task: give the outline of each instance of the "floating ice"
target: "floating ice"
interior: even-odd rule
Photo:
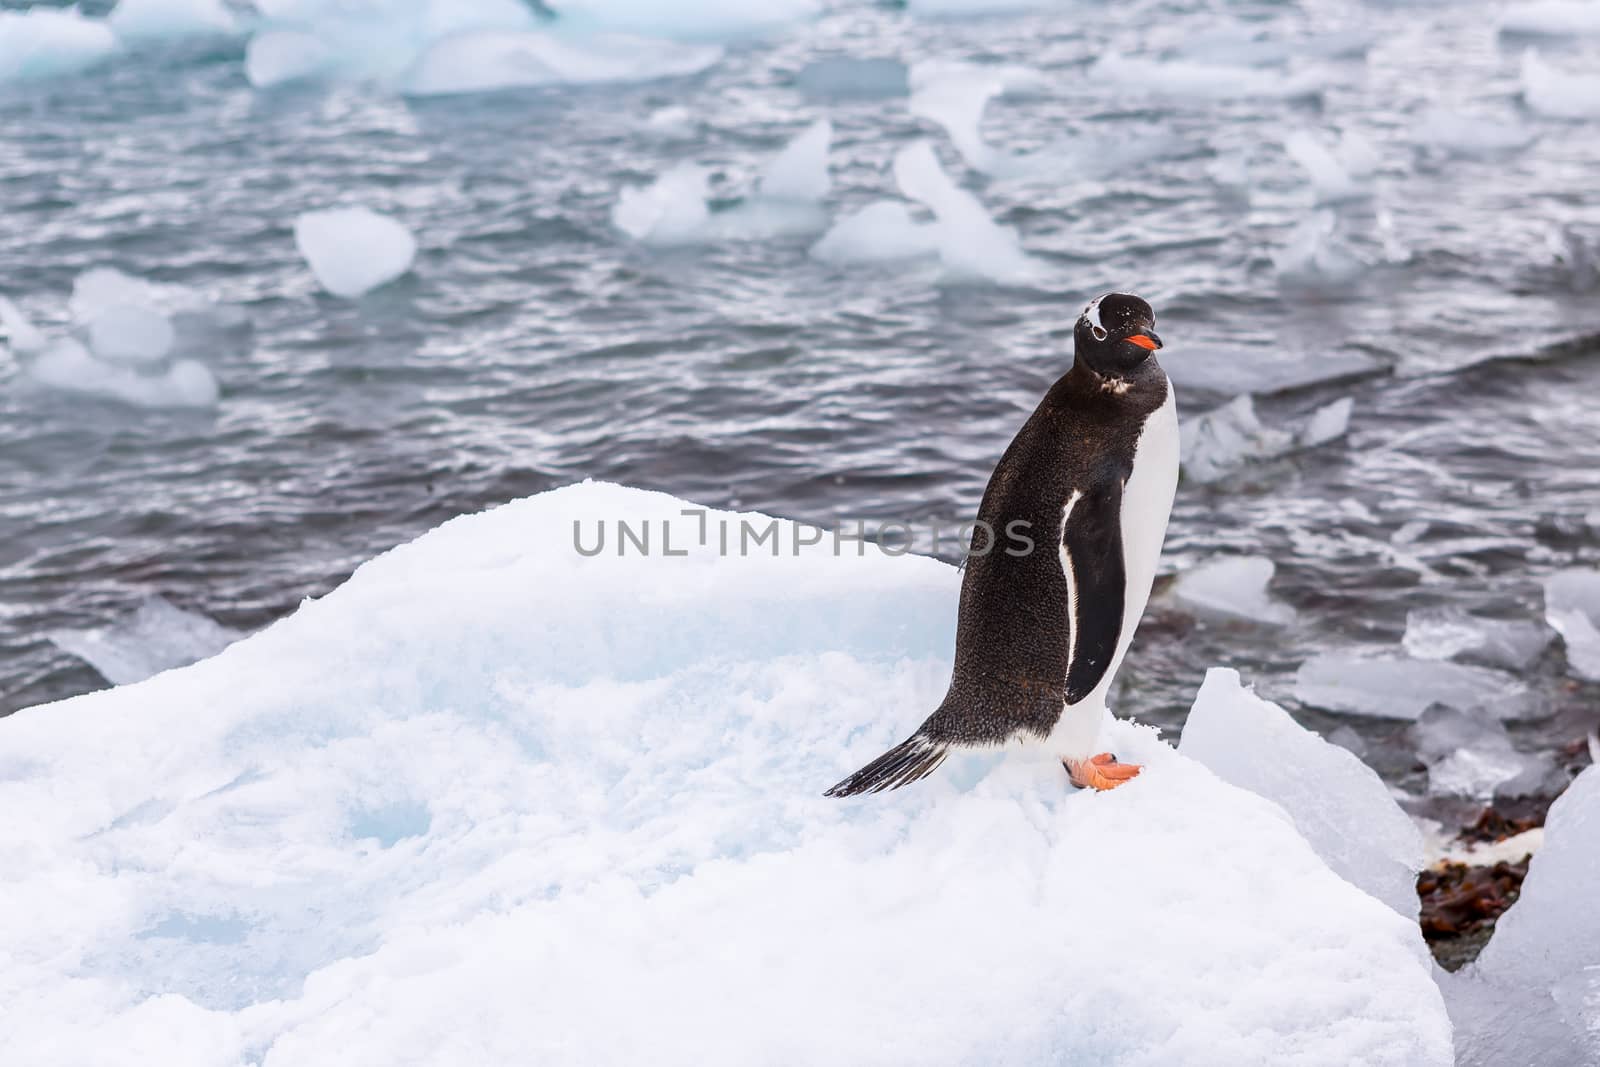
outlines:
[[[902,194],[928,208],[937,220],[939,256],[947,272],[956,277],[977,277],[1004,284],[1018,284],[1039,279],[1042,267],[1022,250],[1016,231],[995,222],[974,195],[956,185],[942,170],[930,144],[922,140],[901,150],[894,159],[894,173]]]
[[[403,91],[414,96],[444,95],[546,85],[649,81],[698,73],[717,63],[723,53],[719,45],[691,45],[618,34],[605,34],[579,40],[566,40],[545,32],[487,30],[449,35],[429,47],[403,79]]]
[[[1480,114],[1464,114],[1457,110],[1434,109],[1424,114],[1413,128],[1413,139],[1424,148],[1447,155],[1474,158],[1488,158],[1512,153],[1528,146],[1538,137],[1537,132],[1525,124],[1507,121]]]
[[[251,84],[258,89],[265,89],[293,82],[325,76],[335,69],[338,59],[335,49],[314,33],[297,30],[267,30],[255,34],[247,44],[245,62],[246,75]]]
[[[1594,888],[1600,884],[1600,771],[1591,765],[1551,805],[1544,828],[1544,844],[1532,859],[1517,902],[1499,918],[1493,936],[1474,965],[1442,982],[1457,1029],[1458,1063],[1465,1067],[1486,1067],[1509,1063],[1591,1063],[1600,1047],[1600,999],[1595,998],[1596,961],[1600,959],[1600,925],[1593,922]]]
[[[1600,285],[1600,240],[1588,238],[1573,225],[1557,225],[1552,228],[1547,241],[1558,277],[1567,288],[1575,292],[1587,292]]]
[[[1210,100],[1236,98],[1297,98],[1317,95],[1323,87],[1321,77],[1259,68],[1106,53],[1091,65],[1086,76],[1096,82],[1114,85],[1126,91],[1160,96],[1176,100]]]
[[[117,48],[116,37],[103,20],[85,18],[75,10],[59,10],[43,7],[34,7],[23,11],[0,11],[0,81],[60,76],[80,72],[109,57]]]
[[[1600,681],[1600,570],[1570,569],[1551,575],[1544,582],[1546,620],[1561,635],[1566,648],[1567,663],[1573,674],[1591,681]]]
[[[871,99],[906,95],[909,90],[908,69],[904,63],[891,58],[866,58],[846,56],[831,56],[809,62],[796,76],[796,84],[807,96],[817,99]]]
[[[1369,376],[1384,369],[1382,364],[1364,354],[1349,350],[1325,352],[1299,357],[1281,347],[1243,344],[1216,344],[1196,343],[1185,345],[1182,359],[1174,359],[1166,369],[1173,382],[1183,391],[1199,391],[1222,396],[1233,396],[1247,392],[1262,395]]]
[[[964,60],[926,59],[913,62],[908,71],[909,86],[914,91],[920,91],[940,82],[997,82],[1005,96],[1027,96],[1040,94],[1049,90],[1052,80],[1041,71],[1033,67],[1011,64],[976,63]]]
[[[1346,130],[1335,148],[1330,148],[1312,132],[1301,130],[1291,133],[1284,141],[1286,153],[1309,174],[1318,202],[1329,203],[1371,196],[1370,180],[1379,167],[1376,150],[1368,140],[1354,131]]]
[[[205,365],[193,360],[179,360],[161,363],[158,368],[150,369],[98,359],[76,340],[69,337],[53,341],[26,366],[27,373],[34,381],[51,388],[97,396],[144,408],[206,408],[216,405],[220,392],[216,378]]]
[[[1414,609],[1408,613],[1403,646],[1408,655],[1422,659],[1456,659],[1498,667],[1519,673],[1528,669],[1552,645],[1555,635],[1550,629],[1537,623],[1493,620],[1478,617],[1456,608]]]
[[[937,223],[915,221],[906,204],[896,201],[877,201],[854,213],[837,220],[810,250],[810,255],[825,262],[840,264],[885,262],[937,255],[940,247],[939,231]]]
[[[0,295],[0,337],[8,341],[12,349],[20,355],[38,351],[46,347],[47,341],[45,337],[9,298]]]
[[[1522,53],[1521,72],[1524,102],[1533,111],[1551,117],[1574,119],[1600,118],[1600,74],[1579,74],[1558,68],[1548,63],[1532,48]]]
[[[223,35],[237,32],[238,24],[223,0],[118,0],[107,19],[116,36],[129,41],[209,35]]]
[[[1281,282],[1292,285],[1315,287],[1341,287],[1352,283],[1368,270],[1369,265],[1339,234],[1339,219],[1331,210],[1320,210],[1313,213],[1296,225],[1284,247],[1273,254],[1273,261]]]
[[[906,9],[914,15],[933,17],[949,17],[1014,14],[1066,5],[1064,0],[906,0]]]
[[[1353,405],[1352,398],[1342,398],[1316,410],[1299,429],[1293,431],[1265,426],[1255,412],[1253,398],[1247,392],[1220,407],[1185,421],[1182,430],[1181,462],[1185,478],[1201,484],[1215,482],[1250,464],[1330,442],[1345,435]]]
[[[1499,32],[1505,34],[1564,38],[1576,35],[1600,34],[1600,6],[1589,0],[1536,0],[1512,6],[1505,10],[1498,23]]]
[[[8,907],[0,911],[0,998],[27,1007],[7,1018],[7,1051],[17,1063],[89,1063],[116,1047],[142,1063],[279,1064],[502,1062],[904,1064],[909,1034],[928,1064],[1007,1062],[1450,1064],[1449,1028],[1414,925],[1328,869],[1280,806],[1239,789],[1130,724],[1109,725],[1107,741],[1147,766],[1138,781],[1108,794],[1069,791],[1052,759],[977,757],[898,793],[840,803],[819,790],[897,738],[944,690],[960,576],[929,558],[840,555],[793,523],[775,522],[781,553],[718,553],[718,524],[767,526],[766,517],[709,512],[706,545],[680,499],[584,484],[462,518],[360,568],[342,588],[196,666],[0,720],[0,806],[29,816],[0,823]],[[572,528],[624,521],[689,556],[579,555]],[[1288,752],[1294,743],[1239,730],[1235,743]]]
[[[1415,720],[1433,703],[1463,710],[1483,708],[1499,719],[1534,718],[1544,709],[1529,688],[1514,676],[1482,667],[1430,660],[1364,657],[1329,652],[1302,663],[1296,675],[1295,696],[1301,703],[1327,710],[1388,719]]]
[[[346,207],[303,213],[295,219],[294,230],[297,248],[324,289],[340,297],[356,298],[405,274],[411,267],[417,248],[415,238],[401,223],[363,207]]]
[[[147,306],[131,304],[117,304],[104,309],[91,319],[89,325],[90,345],[97,357],[118,362],[142,364],[152,364],[162,361],[171,351],[175,338],[173,327],[166,316]]]
[[[764,0],[760,3],[736,3],[729,0],[685,0],[665,5],[657,0],[560,0],[549,5],[558,12],[560,24],[581,32],[608,30],[682,39],[720,39],[744,37],[769,32],[786,25],[814,17],[823,9],[820,0]]]
[[[1180,573],[1173,587],[1173,596],[1181,604],[1203,613],[1276,625],[1290,624],[1294,621],[1295,613],[1289,606],[1273,600],[1267,593],[1267,587],[1275,572],[1275,563],[1263,557],[1233,556],[1209,560]]]
[[[759,180],[757,192],[760,197],[776,200],[799,201],[820,201],[830,193],[829,155],[832,136],[832,124],[825,118],[816,121],[794,138],[765,168]]]
[[[1516,751],[1503,724],[1491,714],[1481,709],[1464,711],[1442,706],[1425,709],[1413,730],[1419,754],[1429,770],[1429,792],[1436,795],[1458,795],[1486,801],[1496,796],[1522,796],[1538,794],[1558,784],[1552,780],[1559,773],[1551,761]]]
[[[1335,872],[1414,923],[1419,910],[1415,876],[1424,863],[1424,842],[1415,824],[1395,803],[1382,779],[1355,756],[1298,725],[1284,710],[1242,686],[1237,671],[1215,667],[1209,671],[1183,727],[1179,753],[1199,761],[1228,782],[1280,804],[1309,843]],[[1424,953],[1419,936],[1416,947]]]
[[[47,634],[52,642],[67,653],[85,661],[114,686],[141,681],[165,670],[186,666],[213,655],[239,639],[243,635],[202,615],[178,608],[163,597],[152,595],[142,600],[130,617],[107,627],[73,631],[58,630]]]
[[[691,136],[697,128],[697,120],[695,114],[688,108],[677,105],[671,105],[653,110],[646,118],[646,126],[656,134],[671,138],[685,138]]]
[[[700,239],[710,214],[707,204],[709,193],[708,171],[698,165],[685,163],[669,169],[648,186],[623,188],[612,210],[612,223],[631,238],[647,244],[666,245],[692,243]]]

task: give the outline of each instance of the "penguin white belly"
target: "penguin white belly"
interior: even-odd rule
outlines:
[[[1045,743],[1062,758],[1083,758],[1094,754],[1097,739],[1106,711],[1106,697],[1148,603],[1179,476],[1179,429],[1173,392],[1169,381],[1165,403],[1146,419],[1134,453],[1132,472],[1125,485],[1120,520],[1125,576],[1124,605],[1115,653],[1100,683],[1081,701],[1066,708]]]

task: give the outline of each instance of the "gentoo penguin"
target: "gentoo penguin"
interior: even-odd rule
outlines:
[[[900,787],[929,775],[953,749],[999,746],[1015,741],[1043,745],[1062,760],[1075,786],[1110,789],[1138,775],[1140,767],[1093,751],[1107,711],[1106,696],[1148,600],[1178,479],[1179,453],[1178,425],[1171,384],[1152,353],[1161,347],[1150,305],[1134,295],[1110,292],[1090,302],[1074,325],[1074,366],[1054,384],[1003,454],[983,494],[960,596],[953,678],[943,702],[911,737],[826,792],[835,797]]]

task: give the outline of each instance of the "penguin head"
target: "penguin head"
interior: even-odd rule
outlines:
[[[1114,292],[1105,294],[1090,302],[1078,319],[1074,333],[1075,357],[1084,361],[1091,370],[1104,377],[1120,377],[1133,371],[1163,345],[1154,328],[1154,312],[1148,303],[1134,295]]]

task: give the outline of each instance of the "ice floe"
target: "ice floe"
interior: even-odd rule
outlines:
[[[684,0],[666,5],[655,0],[558,0],[548,5],[557,12],[559,24],[581,32],[606,30],[680,39],[704,40],[741,38],[769,33],[787,25],[815,17],[824,9],[821,0],[763,0],[759,3],[737,3],[730,0]]]
[[[1600,571],[1584,569],[1568,569],[1549,576],[1544,582],[1545,612],[1547,621],[1563,637],[1568,667],[1576,676],[1593,681],[1600,681]]]
[[[1209,560],[1180,572],[1172,588],[1172,596],[1181,605],[1200,613],[1273,625],[1285,625],[1294,622],[1295,614],[1292,608],[1270,597],[1266,589],[1276,570],[1275,563],[1263,557],[1243,556],[1228,556]]]
[[[1313,212],[1295,225],[1283,247],[1273,253],[1273,263],[1281,283],[1289,286],[1336,289],[1350,285],[1366,273],[1371,264],[1341,233],[1339,217],[1332,211],[1324,209]]]
[[[1527,671],[1553,643],[1555,635],[1549,627],[1530,621],[1506,621],[1477,617],[1457,608],[1418,608],[1409,612],[1402,643],[1407,654],[1420,659],[1450,659],[1479,663],[1516,672]]]
[[[997,223],[973,194],[959,187],[942,169],[930,143],[924,141],[911,144],[896,154],[893,169],[901,194],[927,208],[936,219],[939,257],[947,273],[954,278],[980,278],[1003,284],[1022,284],[1039,280],[1043,275],[1042,265],[1024,252],[1015,229]]]
[[[1312,73],[1291,73],[1279,70],[1133,55],[1104,54],[1089,67],[1086,77],[1098,82],[1114,85],[1126,92],[1158,96],[1176,101],[1240,98],[1298,98],[1317,95],[1323,87],[1322,76]]]
[[[945,688],[960,576],[929,558],[840,555],[791,522],[711,511],[705,544],[684,500],[584,484],[459,519],[362,567],[335,592],[195,666],[0,719],[0,805],[30,816],[0,823],[8,906],[0,916],[0,998],[28,1009],[8,1017],[7,1050],[19,1063],[88,1062],[116,1047],[140,1062],[320,1066],[356,1062],[811,1063],[904,1064],[911,1034],[919,1062],[1361,1063],[1438,1067],[1451,1063],[1449,1024],[1416,926],[1370,894],[1386,884],[1353,860],[1337,875],[1315,849],[1336,858],[1373,787],[1224,687],[1207,693],[1232,755],[1225,776],[1257,770],[1264,800],[1130,724],[1108,724],[1106,742],[1147,768],[1136,782],[1107,794],[1070,791],[1053,759],[969,757],[908,790],[841,803],[819,795],[824,785],[896,739]],[[572,529],[621,520],[672,532],[688,557],[577,553]],[[717,526],[772,523],[783,553],[720,554]],[[1327,778],[1314,812],[1280,760]],[[1377,856],[1389,850],[1386,816],[1354,842]]]
[[[1413,140],[1424,149],[1444,155],[1471,158],[1493,157],[1512,153],[1528,146],[1537,138],[1538,132],[1526,124],[1481,114],[1467,114],[1455,109],[1436,108],[1427,112],[1418,119],[1412,130]]]
[[[112,30],[122,40],[131,42],[210,35],[231,35],[239,31],[239,23],[223,0],[118,0],[107,19]]]
[[[1498,22],[1499,32],[1506,34],[1563,38],[1579,35],[1600,34],[1600,6],[1589,0],[1535,0],[1514,4],[1503,11]]]
[[[1226,781],[1280,804],[1309,843],[1335,872],[1413,922],[1420,911],[1414,882],[1424,860],[1424,843],[1416,825],[1395,803],[1383,781],[1357,757],[1298,725],[1286,711],[1242,686],[1237,671],[1215,667],[1209,671],[1183,727],[1179,753],[1199,761]]]
[[[1256,413],[1252,396],[1246,393],[1217,408],[1184,421],[1182,430],[1181,461],[1184,476],[1189,480],[1203,484],[1217,481],[1251,464],[1331,442],[1345,436],[1353,406],[1353,398],[1342,398],[1317,409],[1296,429],[1281,429],[1263,424]]]
[[[1552,760],[1516,750],[1502,722],[1484,709],[1462,710],[1441,705],[1424,710],[1412,731],[1418,754],[1428,768],[1430,794],[1461,796],[1487,801],[1496,796],[1531,796],[1565,783],[1554,779],[1559,773]]]
[[[1532,48],[1523,53],[1521,61],[1522,92],[1525,104],[1534,111],[1545,116],[1570,119],[1600,118],[1600,74],[1572,72],[1549,63]]]
[[[701,239],[708,218],[709,174],[705,168],[691,163],[681,163],[666,171],[648,186],[623,188],[611,213],[613,225],[630,237],[643,243],[662,246],[693,243]]]
[[[107,626],[81,630],[55,630],[46,635],[57,647],[89,664],[107,681],[116,686],[138,682],[166,670],[186,666],[216,654],[243,636],[240,632],[224,626],[203,615],[179,608],[161,596],[153,595],[141,600],[129,617]]]
[[[448,36],[431,45],[402,79],[403,92],[416,96],[442,95],[560,84],[576,85],[613,82],[640,82],[689,75],[708,69],[722,57],[722,47],[711,44],[689,44],[617,34],[604,34],[578,40],[566,40],[546,32],[475,31]]]
[[[1584,293],[1600,287],[1600,236],[1585,235],[1578,227],[1568,224],[1556,224],[1551,229],[1546,239],[1556,280],[1565,288],[1573,292]]]
[[[295,218],[294,229],[296,246],[322,287],[338,297],[355,298],[400,277],[410,270],[418,245],[410,231],[400,222],[361,206],[353,206],[306,212]]]
[[[1345,130],[1332,148],[1320,137],[1308,130],[1298,130],[1291,133],[1284,141],[1285,153],[1308,173],[1318,203],[1330,203],[1370,196],[1372,192],[1371,180],[1378,170],[1379,162],[1377,150],[1367,138],[1352,130]]]
[[[1363,656],[1328,652],[1306,661],[1298,668],[1294,688],[1295,697],[1304,704],[1326,710],[1388,719],[1416,720],[1432,705],[1439,704],[1460,710],[1484,709],[1499,719],[1532,718],[1545,711],[1543,703],[1518,677],[1485,667],[1441,661],[1389,656]]]
[[[86,18],[75,9],[34,7],[19,11],[0,11],[0,82],[21,79],[52,77],[80,72],[106,59],[117,50],[117,38],[104,20]]]
[[[831,121],[820,118],[791,140],[767,166],[758,180],[757,195],[767,199],[805,202],[822,200],[831,192],[832,184],[829,169],[829,156],[833,133]]]
[[[145,367],[99,358],[75,338],[65,337],[51,342],[26,365],[27,374],[36,383],[59,390],[96,396],[143,408],[208,408],[216,405],[221,394],[216,378],[204,364],[192,359],[165,361],[154,367]]]
[[[328,75],[337,68],[338,56],[334,48],[317,35],[306,31],[289,29],[259,31],[251,38],[246,47],[245,68],[247,78],[256,89],[266,89]]]
[[[810,255],[825,262],[843,264],[885,262],[937,255],[940,247],[938,223],[916,220],[905,202],[884,200],[874,202],[859,210],[835,221],[829,229],[811,248]]]
[[[1164,366],[1175,385],[1183,392],[1199,391],[1221,397],[1250,393],[1263,395],[1370,376],[1384,370],[1384,365],[1362,353],[1350,350],[1322,351],[1303,355],[1280,347],[1238,343],[1218,344],[1201,341],[1185,345],[1182,359],[1170,359]]]

